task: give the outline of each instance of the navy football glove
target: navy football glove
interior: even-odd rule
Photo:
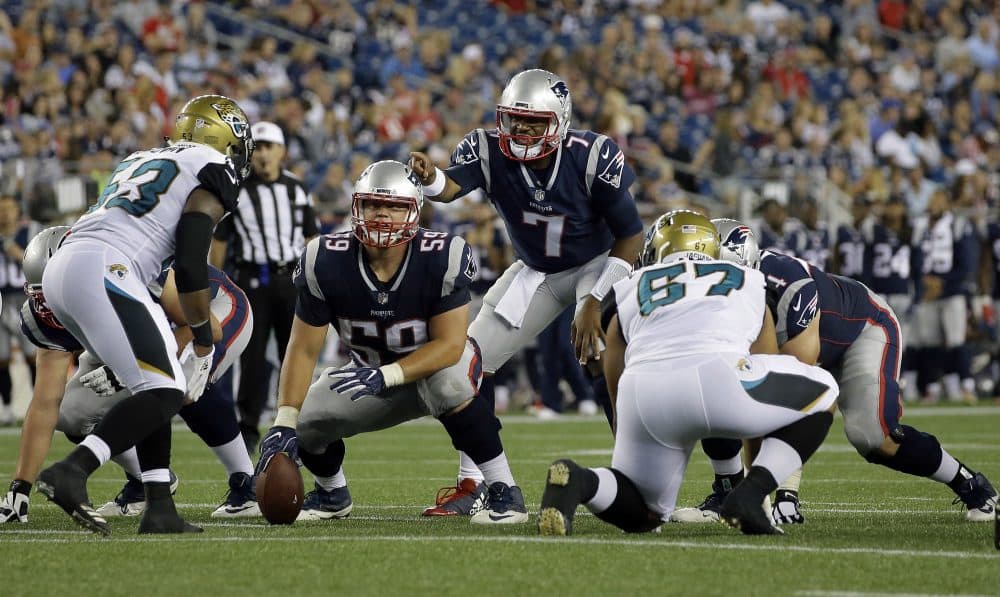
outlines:
[[[335,381],[329,388],[341,394],[348,395],[353,402],[367,395],[377,395],[385,388],[385,380],[383,374],[379,369],[367,367],[341,369],[328,375]]]
[[[279,452],[285,452],[296,464],[301,466],[297,451],[297,436],[294,428],[283,426],[273,426],[267,432],[260,443],[260,451],[261,455],[254,473],[258,475],[265,470],[271,459]]]

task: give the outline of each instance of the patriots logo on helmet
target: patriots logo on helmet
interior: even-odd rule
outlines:
[[[561,102],[565,103],[565,101],[569,95],[569,91],[568,87],[564,81],[559,80],[550,86],[551,91],[559,98]]]
[[[723,244],[730,249],[736,251],[742,248],[747,240],[752,234],[751,229],[744,224],[733,229],[724,241]]]

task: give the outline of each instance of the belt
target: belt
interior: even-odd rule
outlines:
[[[297,263],[296,260],[284,263],[271,262],[264,264],[259,264],[246,262],[237,264],[236,269],[253,277],[259,279],[261,284],[266,285],[273,277],[282,277],[291,276]]]

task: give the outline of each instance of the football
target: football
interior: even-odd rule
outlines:
[[[272,524],[292,524],[301,510],[304,499],[304,483],[298,467],[292,459],[283,451],[274,456],[265,469],[257,478],[256,493],[259,507],[265,519]]]

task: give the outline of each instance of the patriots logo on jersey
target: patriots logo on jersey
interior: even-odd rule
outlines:
[[[474,134],[466,137],[458,144],[454,151],[452,158],[452,163],[456,165],[464,165],[477,162],[479,159],[478,137]]]
[[[625,157],[623,151],[619,150],[617,154],[609,161],[603,172],[599,175],[599,179],[609,185],[617,189],[621,186],[621,181],[625,163]]]
[[[816,316],[818,308],[818,294],[816,294],[808,304],[802,310],[801,303],[802,296],[797,297],[798,303],[797,305],[793,305],[793,310],[797,311],[801,310],[797,325],[802,328],[807,328]]]
[[[550,87],[551,91],[558,97],[561,102],[565,103],[566,99],[569,95],[568,87],[564,81],[558,81]]]
[[[464,273],[466,277],[467,277],[471,280],[475,279],[475,277],[478,271],[478,267],[475,260],[470,258],[467,266]]]

